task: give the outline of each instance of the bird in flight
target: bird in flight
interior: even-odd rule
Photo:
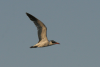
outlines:
[[[40,20],[28,13],[25,14],[29,17],[29,18],[32,22],[33,21],[37,28],[38,32],[38,34],[39,42],[33,46],[29,47],[32,48],[43,47],[52,46],[50,45],[61,44],[53,40],[48,41],[50,40],[47,39],[47,28]]]

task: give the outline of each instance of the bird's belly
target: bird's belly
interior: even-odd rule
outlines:
[[[48,46],[49,43],[47,42],[43,42],[45,43],[41,43],[41,44],[37,46],[40,47],[44,47]]]

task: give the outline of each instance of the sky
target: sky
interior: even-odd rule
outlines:
[[[0,0],[0,67],[100,67],[100,0],[8,0],[10,1],[4,0]],[[37,29],[36,27],[30,19],[26,16],[25,12],[27,12],[38,18],[40,20],[47,26],[47,36],[49,40],[54,40],[60,43],[60,45],[55,45],[47,47],[41,48],[34,48],[32,49],[28,47],[35,45],[38,42]]]

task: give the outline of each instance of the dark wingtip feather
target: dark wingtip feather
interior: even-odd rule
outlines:
[[[32,46],[29,48],[37,48],[37,46]]]
[[[38,19],[36,18],[30,14],[26,12],[26,15],[31,19],[29,20],[35,21]]]

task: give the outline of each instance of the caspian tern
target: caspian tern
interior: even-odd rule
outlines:
[[[61,44],[57,42],[56,41],[52,40],[49,41],[47,38],[47,34],[46,36],[47,32],[47,29],[45,25],[39,20],[35,17],[28,13],[25,14],[31,19],[29,20],[33,21],[36,26],[38,30],[38,35],[39,41],[36,45],[29,47],[32,48],[43,47],[52,46],[50,45]]]

